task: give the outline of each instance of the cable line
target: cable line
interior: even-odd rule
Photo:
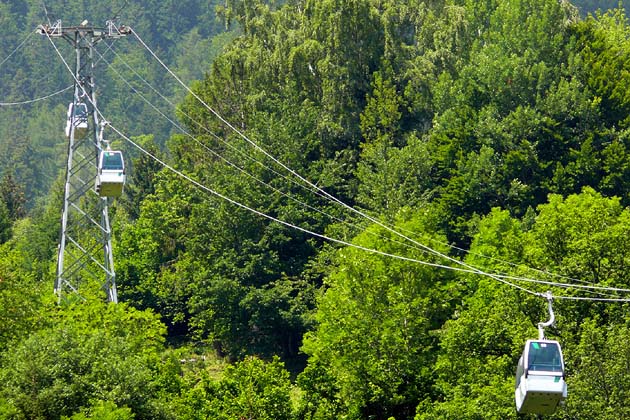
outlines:
[[[241,167],[235,164],[197,139],[185,129],[166,115],[155,105],[150,101],[141,93],[128,81],[97,51],[101,60],[105,61],[116,74],[133,92],[137,94],[150,106],[158,113],[204,149],[227,164],[264,186],[285,197],[301,205],[306,208],[313,210],[334,220],[360,231],[365,230],[365,226],[359,226],[332,215],[298,199],[289,194],[284,192],[251,174]],[[230,143],[221,138],[211,131],[204,125],[199,122],[183,111],[179,110],[185,116],[215,138],[223,143],[228,147],[237,152],[241,155],[259,164],[264,168],[271,171],[275,174],[311,192],[316,192],[307,188],[273,169],[268,167],[261,162],[236,148]],[[114,50],[110,48],[120,62],[124,65],[131,71],[147,86],[170,105],[176,109],[175,104],[147,81]],[[422,248],[372,232],[368,232],[368,234],[393,242],[405,247],[412,249],[420,250],[424,252],[429,252]],[[503,278],[510,277],[503,274]],[[538,281],[540,284],[545,282]]]
[[[317,212],[339,222],[359,230],[365,228],[350,223],[335,216],[329,214],[315,207],[303,202],[289,194],[284,192],[251,174],[244,169],[210,148],[198,140],[178,123],[166,115],[140,92],[117,70],[97,51],[100,57],[129,88],[133,92],[137,94],[160,115],[167,120],[184,134],[210,153],[230,166],[264,186],[285,197],[309,209]],[[492,273],[493,275],[503,279],[515,280],[558,287],[588,289],[624,292],[630,292],[630,289],[626,289],[597,286],[574,285],[566,283],[560,283],[527,278],[496,273]],[[398,244],[416,250],[427,251],[421,248],[371,232],[369,234]],[[476,273],[472,270],[460,269],[456,271],[471,273]],[[159,94],[164,100],[168,99]],[[150,85],[145,81],[146,85]],[[132,70],[134,69],[128,66]]]
[[[569,300],[582,301],[605,302],[630,302],[630,299],[626,298],[600,298],[590,297],[568,296],[563,296],[553,295],[554,300],[555,299]]]
[[[526,282],[539,284],[550,285],[555,287],[580,289],[587,290],[599,290],[611,292],[615,292],[630,293],[630,289],[613,287],[593,285],[579,285],[568,283],[564,283],[541,280],[524,277],[515,276],[502,274],[494,274],[495,276],[506,279],[515,280]]]
[[[50,26],[52,26],[51,20],[49,15],[48,10],[46,6],[45,1],[42,1],[42,4],[46,19],[47,19],[49,27]]]
[[[338,199],[300,175],[296,172],[280,161],[249,138],[242,132],[235,127],[204,101],[181,80],[148,46],[132,28],[130,28],[131,32],[138,40],[141,44],[160,64],[178,83],[218,119],[249,144],[269,158],[274,162],[294,176],[314,189],[320,192],[329,199],[342,205],[356,212],[356,210],[342,202]]]
[[[478,252],[474,252],[468,249],[465,249],[452,244],[441,242],[433,238],[429,238],[430,241],[470,255],[475,256],[497,262],[503,263],[516,268],[523,268],[543,275],[560,278],[586,284],[596,285],[596,283],[591,282],[556,273],[534,267],[527,266],[526,264],[521,264],[482,254]],[[406,232],[410,234],[414,234],[414,232],[402,228],[398,228],[401,232]]]
[[[143,100],[157,112],[203,148],[226,163],[271,189],[305,206],[351,227],[364,230],[366,227],[361,227],[329,214],[316,208],[293,197],[289,194],[283,192],[250,174],[242,168],[233,163],[195,138],[178,124],[168,117],[135,88],[109,63],[111,67],[122,81],[134,92],[140,95]],[[321,194],[319,189],[311,189],[291,179],[269,167],[255,158],[245,153],[211,131],[204,125],[196,120],[185,112],[179,109],[182,114],[199,127],[234,151],[260,165],[264,168],[292,183],[311,192],[315,193],[321,197],[327,198]],[[154,87],[145,79],[119,55],[116,51],[112,49],[118,60],[131,71],[148,87],[161,98],[174,108],[176,108],[175,104]],[[426,253],[426,250],[397,240],[393,240],[371,232],[370,234],[389,240],[409,248],[421,250]],[[100,59],[106,61],[102,55]]]
[[[10,53],[1,63],[0,61],[0,66],[1,66],[16,52],[26,43],[35,32],[36,31],[33,31],[29,32],[22,42]]]
[[[250,139],[242,132],[236,128],[205,102],[193,91],[186,85],[181,80],[148,46],[135,31],[132,27],[130,31],[150,54],[157,60],[168,73],[173,77],[196,99],[207,109],[229,128],[254,147],[297,178],[314,188],[320,191],[329,198],[337,203],[398,236],[413,243],[442,258],[455,263],[484,275],[492,277],[494,276],[479,269],[449,256],[420,243],[397,231],[391,227],[368,215],[361,211],[350,206],[309,181],[287,166]],[[518,285],[512,284],[515,287],[531,293],[535,293],[528,290]],[[507,282],[497,277],[493,277],[501,282]]]
[[[323,198],[328,198],[320,192],[323,191],[316,187],[314,189],[308,188],[302,184],[298,183],[273,169],[266,166],[255,158],[248,155],[233,146],[233,145],[209,130],[206,126],[196,120],[180,109],[179,111],[191,121],[228,147],[245,157],[259,164],[266,169],[300,187],[316,193]],[[152,90],[159,96],[173,107],[176,107],[176,105],[155,88],[138,73],[134,68],[130,66],[114,50],[114,53],[123,64],[129,69]],[[294,198],[262,181],[257,179],[257,181],[279,193],[304,205],[321,213],[322,211],[315,208]],[[208,148],[205,144],[200,143],[200,145],[214,155],[219,157],[231,166],[236,167],[241,171],[251,177],[252,175],[246,172],[243,168],[235,166],[235,165],[213,150]],[[430,252],[425,249],[415,246],[411,246],[400,241],[394,240],[390,238],[385,238],[381,235],[376,235],[382,238],[386,239],[410,248],[423,250],[425,252]],[[337,217],[328,215],[328,213],[322,212],[325,214],[340,222],[355,228],[365,229]],[[164,67],[185,87],[188,87],[176,77],[155,54],[144,44],[145,46],[160,63]],[[556,274],[546,272],[532,268],[526,267],[527,268],[544,274],[566,278],[567,277]],[[459,248],[449,244],[444,245],[469,253],[470,251]],[[537,282],[543,284],[548,284],[551,282],[544,282],[540,280],[527,279],[533,282]],[[154,105],[149,102],[141,95],[142,98],[151,106],[163,115]],[[173,122],[170,118],[166,117],[170,122],[174,124],[183,132],[186,131]],[[507,264],[514,266],[520,266],[514,263],[503,261]],[[485,257],[493,260],[502,261],[491,257]],[[196,98],[203,104],[207,106],[200,98]],[[511,276],[503,275],[504,279]],[[522,279],[524,278],[517,277],[514,279]],[[562,287],[569,287],[566,285],[562,285]],[[199,143],[197,139],[192,139]],[[472,253],[475,255],[482,255]],[[575,280],[578,281],[585,282],[580,280]],[[130,84],[125,81],[128,85]]]
[[[375,254],[434,267],[457,271],[464,271],[488,277],[519,290],[540,297],[548,298],[547,294],[534,291],[509,281],[499,276],[484,271],[468,264],[464,263],[422,244],[415,241],[342,202],[324,191],[319,189],[335,201],[365,217],[389,231],[406,239],[437,256],[465,267],[465,269],[424,261],[389,253],[351,243],[343,240],[330,237],[290,223],[250,207],[212,189],[186,175],[147,151],[110,124],[111,128],[119,135],[143,153],[153,159],[167,169],[201,189],[214,195],[238,207],[280,224],[328,241],[342,245],[351,247]],[[568,296],[554,296],[560,299],[617,302],[628,302],[630,299],[595,298]],[[73,76],[81,88],[85,91],[52,40],[47,34],[48,38],[60,58],[68,70]],[[287,169],[293,174],[311,185],[314,185],[303,178],[256,145],[257,148]],[[228,123],[214,111],[212,112],[251,144],[255,144],[243,134]],[[105,119],[96,104],[92,103],[96,112]],[[193,93],[195,97],[209,108],[198,96]],[[138,35],[131,29],[132,33],[139,39]],[[169,72],[181,82],[169,69]],[[154,55],[163,66],[165,65]],[[92,102],[91,98],[87,97],[88,101]],[[555,285],[560,283],[549,282]],[[613,290],[608,287],[604,290]],[[191,93],[190,89],[184,85]]]
[[[462,271],[462,269],[441,264],[433,263],[399,255],[385,252],[355,244],[341,239],[333,238],[293,224],[250,207],[212,189],[197,181],[163,161],[137,144],[123,133],[110,124],[110,128],[127,141],[143,153],[157,162],[165,168],[199,188],[238,207],[285,226],[311,235],[325,240],[371,253],[379,255],[429,266],[457,271]],[[534,295],[538,295],[538,293],[501,279],[497,279],[500,281],[511,286]]]
[[[108,63],[100,53],[96,51],[101,58],[128,87],[133,92],[137,94],[152,108],[160,115],[167,120],[184,134],[207,151],[230,166],[264,186],[306,208],[319,213],[333,220],[346,225],[359,231],[365,231],[366,226],[359,226],[344,220],[328,213],[298,199],[290,194],[283,191],[260,179],[243,168],[232,162],[197,139],[189,132],[168,116],[149,100],[128,81],[122,75],[115,67]],[[420,248],[398,240],[392,239],[376,233],[369,231],[367,233],[378,238],[390,241],[411,249],[419,250],[423,252],[428,252]],[[164,97],[157,91],[156,92],[164,99],[168,101],[168,99]],[[128,67],[135,72],[134,68]],[[151,86],[145,81],[147,85]],[[208,132],[212,133],[206,128]]]
[[[210,130],[203,124],[178,107],[170,99],[165,96],[145,79],[119,55],[116,51],[112,50],[122,64],[123,64],[130,70],[147,86],[160,97],[189,120],[211,136],[239,155],[253,162],[266,170],[283,179],[307,191],[315,194],[324,199],[329,199],[316,188],[311,188],[304,185],[266,165],[255,157],[250,155],[236,147],[233,144]]]
[[[37,102],[48,99],[64,92],[74,87],[71,84],[70,86],[48,95],[30,100],[23,101],[19,102],[0,102],[0,106],[13,106],[29,104]]]
[[[438,256],[467,268],[478,274],[489,276],[501,282],[506,282],[505,280],[499,277],[479,269],[469,264],[460,261],[442,253],[414,240],[385,224],[361,211],[350,206],[325,191],[309,181],[281,162],[250,139],[246,135],[231,124],[216,111],[206,103],[193,91],[185,84],[181,80],[151,49],[131,27],[131,33],[133,33],[146,50],[159,62],[166,71],[198,101],[207,109],[229,128],[254,147],[297,178],[319,191],[333,201],[354,212],[389,231],[394,234],[399,236]],[[509,284],[524,291],[532,292],[520,286],[507,282]],[[533,292],[534,293],[544,297],[544,295]]]
[[[124,139],[143,153],[157,162],[165,168],[204,191],[208,192],[238,207],[270,220],[291,228],[331,242],[361,250],[370,253],[433,267],[445,269],[453,271],[464,272],[490,277],[512,287],[536,296],[547,298],[547,294],[533,291],[505,280],[504,278],[511,278],[508,276],[497,276],[474,269],[464,269],[442,264],[434,263],[390,253],[359,245],[343,240],[327,236],[282,220],[250,207],[220,193],[191,178],[187,175],[171,166],[143,148],[113,126],[109,125],[113,130]],[[630,299],[616,298],[601,298],[566,296],[558,296],[554,295],[554,298],[570,300],[596,301],[611,302],[630,302]],[[626,289],[607,288],[602,286],[597,288],[604,290],[609,290],[630,291]],[[558,283],[546,282],[543,284],[551,284],[555,286],[559,285]],[[573,287],[576,285],[568,285],[567,286]]]
[[[117,20],[120,16],[121,12],[126,8],[129,2],[129,0],[126,0],[122,7],[116,12],[110,20]]]

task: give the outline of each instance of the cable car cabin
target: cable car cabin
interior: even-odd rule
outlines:
[[[122,194],[126,176],[122,152],[118,151],[108,151],[110,150],[100,152],[95,190],[102,197],[118,197]]]
[[[88,126],[88,110],[85,103],[77,103],[76,105],[70,102],[67,113],[67,120],[65,130],[66,137],[69,138],[73,130],[75,138],[79,138],[83,137],[87,134]]]
[[[559,404],[567,398],[567,387],[564,377],[564,363],[560,346],[557,341],[549,340],[528,340],[525,345],[524,351],[519,361],[516,373],[515,403],[518,413],[545,414],[554,414]]]

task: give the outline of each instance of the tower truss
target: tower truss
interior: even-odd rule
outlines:
[[[52,41],[59,37],[70,43],[75,51],[74,91],[72,103],[69,107],[66,133],[68,144],[61,230],[54,290],[60,302],[68,300],[74,295],[81,296],[80,290],[97,284],[106,292],[108,301],[115,303],[118,301],[113,257],[109,208],[111,198],[101,197],[94,190],[97,173],[99,153],[103,150],[102,127],[97,106],[93,53],[94,46],[103,39],[123,37],[130,31],[122,26],[118,27],[110,20],[104,28],[89,26],[86,20],[79,26],[63,27],[58,20],[55,25],[41,25],[38,31]],[[75,116],[75,110],[86,111]]]

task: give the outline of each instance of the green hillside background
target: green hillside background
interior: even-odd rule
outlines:
[[[629,315],[630,215],[630,30],[623,2],[535,0],[212,0],[80,2],[13,0],[0,2],[0,316],[0,419],[501,419],[536,418],[517,415],[514,405],[514,372],[526,339],[538,337],[536,324],[549,318],[543,292],[552,291],[557,322],[545,332],[563,346],[569,397],[552,419],[630,419]],[[72,78],[48,40],[35,32],[38,25],[58,20],[71,26],[85,20],[99,25],[112,18],[131,27],[195,95],[179,84],[134,36],[99,44],[95,70],[99,108],[112,125],[197,184],[168,169],[110,130],[108,137],[124,153],[130,171],[124,195],[111,205],[119,304],[107,304],[101,290],[85,287],[82,299],[59,305],[53,293],[67,148],[63,132],[71,90]],[[55,43],[67,60],[74,59],[69,44]]]

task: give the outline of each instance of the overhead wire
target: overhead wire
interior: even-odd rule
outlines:
[[[0,106],[13,106],[24,105],[33,103],[45,100],[65,92],[70,89],[75,85],[71,85],[67,87],[55,92],[41,97],[23,101],[17,102],[0,102]]]
[[[219,153],[213,150],[198,140],[176,122],[166,115],[156,106],[134,87],[109,63],[107,64],[114,70],[116,74],[132,91],[136,93],[150,106],[163,117],[198,144],[204,149],[230,166],[250,177],[260,184],[269,188],[275,192],[299,204],[308,209],[313,210],[338,222],[358,230],[362,230],[366,227],[356,225],[338,217],[332,215],[298,199],[261,180],[248,172],[243,168],[235,164]],[[253,157],[246,154],[208,129],[207,127],[199,122],[183,111],[180,111],[184,116],[196,124],[213,137],[224,143],[230,148],[243,156],[252,160],[266,169],[299,186],[304,188],[304,185],[298,183],[273,169],[268,167]],[[117,59],[139,78],[142,82],[161,98],[174,108],[176,108],[175,104],[147,81],[114,50],[112,50]],[[373,232],[368,232],[370,235],[385,239],[408,248],[429,252],[424,249],[401,241],[388,238]],[[100,60],[104,60],[102,54]],[[514,279],[522,279],[519,276]],[[312,188],[307,190],[313,192]],[[510,277],[503,275],[504,278]],[[545,283],[539,280],[539,283]]]
[[[255,164],[277,176],[297,186],[326,199],[325,195],[321,194],[320,190],[315,188],[311,188],[300,183],[280,172],[266,165],[255,157],[248,154],[236,147],[230,142],[208,129],[208,127],[197,120],[181,109],[177,110],[191,122],[211,136],[213,138],[240,156],[255,163]],[[137,76],[140,80],[163,100],[176,110],[178,106],[172,102],[169,98],[165,96],[136,71],[133,67],[129,66],[123,58],[114,50],[114,53],[120,61],[123,64]]]
[[[547,298],[547,294],[536,292],[507,281],[502,277],[510,278],[507,276],[495,276],[488,273],[481,273],[477,270],[471,269],[465,269],[421,260],[390,253],[367,247],[343,240],[331,237],[291,223],[270,215],[241,203],[199,182],[168,164],[143,148],[115,127],[110,125],[110,127],[120,136],[143,153],[151,158],[170,171],[201,189],[238,207],[270,220],[288,227],[328,241],[374,254],[405,261],[416,263],[427,266],[455,271],[487,276],[520,290],[536,296],[542,296]],[[619,302],[630,302],[630,299],[614,298],[594,298],[567,296],[558,296],[554,295],[554,298],[562,299]],[[603,286],[598,289],[630,291],[626,289],[605,288]],[[549,284],[552,282],[547,282],[544,284]]]
[[[141,44],[179,84],[183,86],[187,91],[209,111],[224,124],[256,149],[260,151],[274,162],[302,181],[318,190],[335,202],[380,226],[394,234],[399,236],[442,258],[472,270],[482,275],[493,277],[497,280],[503,282],[505,281],[473,266],[435,250],[428,246],[418,242],[408,236],[401,233],[395,229],[368,215],[360,210],[348,205],[303,177],[273,156],[235,127],[224,118],[220,114],[201,99],[195,92],[182,82],[180,78],[162,61],[142,39],[132,27],[131,32]],[[513,287],[522,288],[518,284]]]
[[[1,66],[13,56],[17,51],[21,49],[24,45],[30,38],[35,32],[36,31],[29,31],[27,35],[21,43],[4,59],[0,62],[0,66]]]
[[[181,80],[147,45],[132,28],[131,31],[141,44],[162,66],[181,85],[196,99],[207,109],[229,128],[254,147],[297,178],[320,191],[329,198],[347,208],[376,224],[432,253],[452,262],[463,266],[479,274],[493,277],[497,280],[502,281],[499,277],[453,258],[416,241],[375,219],[361,211],[351,207],[304,178],[263,149],[225,119],[216,111],[211,107],[186,85]],[[556,283],[558,282],[547,282],[543,284],[555,284],[561,287],[574,287],[575,285]],[[513,285],[517,288],[521,286]],[[537,280],[529,279],[535,281]]]
[[[261,185],[270,189],[276,193],[298,204],[307,209],[312,210],[335,221],[346,225],[358,231],[363,231],[366,227],[356,225],[302,201],[292,195],[281,190],[262,180],[207,146],[196,138],[178,123],[168,116],[140,92],[117,70],[97,51],[96,52],[101,58],[127,86],[133,92],[136,94],[155,111],[173,125],[185,135],[190,138],[197,144],[210,153],[227,164],[255,181]],[[402,246],[426,252],[422,249],[401,241],[392,239],[370,231],[370,235],[393,242]],[[154,90],[157,93],[171,104],[173,103],[162,95],[158,91]],[[153,87],[145,80],[144,82],[150,87]],[[131,70],[135,71],[131,66]]]
[[[468,270],[479,274],[481,274],[478,269],[473,268],[473,270]],[[523,290],[528,290],[517,285],[512,285]],[[321,235],[314,232],[309,231],[308,233],[315,234],[315,236]],[[484,273],[487,275],[491,277],[493,277],[493,275],[488,273]],[[498,276],[494,279],[501,281],[501,280]],[[567,287],[571,287],[574,285],[568,285],[568,284],[564,286]],[[252,211],[257,212],[256,210],[249,208],[251,212]],[[327,239],[335,241],[335,239],[333,238],[329,238]],[[280,222],[284,222],[277,219],[273,219]],[[293,227],[296,228],[301,229],[303,229],[296,226]],[[529,291],[531,293],[538,294],[535,292]],[[459,269],[458,271],[465,271],[467,270],[463,270]],[[547,282],[547,284],[551,284],[553,282]],[[512,283],[506,282],[510,285]],[[123,134],[121,133],[119,132],[119,134]],[[390,256],[394,256],[392,255],[390,254]]]
[[[421,264],[444,268],[448,268],[452,269],[452,267],[441,264],[430,263],[365,247],[346,241],[330,237],[290,223],[250,207],[204,185],[171,166],[144,149],[111,124],[108,126],[124,139],[145,154],[153,159],[172,172],[185,179],[194,185],[236,206],[260,216],[283,225],[326,240],[343,245],[361,249],[365,251],[402,260],[413,261]],[[63,56],[58,49],[48,34],[45,33],[59,57],[63,62],[65,66],[77,83],[84,91],[86,98],[90,101],[96,112],[100,115],[102,119],[107,120],[102,114],[96,105],[86,93],[85,90]],[[492,277],[500,282],[534,295],[539,293],[497,277]],[[474,270],[479,274],[484,274],[479,270]],[[449,260],[456,260],[449,258]],[[486,275],[493,276],[485,273]]]
[[[95,48],[94,51],[97,51],[97,52],[100,57],[99,59],[94,62],[94,66],[96,67],[103,58],[104,60],[104,56],[107,52],[111,51],[114,52],[113,48],[112,48],[117,39],[118,38],[114,38],[111,42],[112,43],[108,43],[107,41],[104,42],[107,47],[106,51],[103,54],[99,53]]]
[[[261,184],[288,198],[293,201],[330,218],[358,230],[364,230],[365,226],[359,226],[332,215],[298,199],[293,196],[278,189],[266,182],[259,179],[248,172],[243,168],[233,163],[219,153],[213,150],[203,143],[198,140],[182,127],[167,116],[156,106],[143,95],[134,88],[118,71],[114,70],[119,78],[125,82],[130,89],[139,94],[142,99],[157,112],[203,148],[214,156],[222,160],[228,165],[237,169],[241,172],[252,178]],[[210,130],[203,124],[198,121],[184,111],[180,110],[180,113],[207,133],[233,151],[278,176],[288,181],[301,188],[305,188],[305,186],[265,165],[264,163],[244,152]],[[131,71],[148,87],[161,98],[174,108],[178,108],[175,104],[147,81],[114,50],[112,50],[119,61]],[[418,249],[417,247],[406,244],[400,241],[393,241],[407,247]],[[306,188],[309,192],[317,192],[319,191]],[[376,236],[384,238],[381,234]],[[377,235],[371,232],[369,234]]]
[[[246,171],[245,169],[232,162],[219,153],[210,148],[196,138],[179,124],[168,116],[154,104],[149,100],[127,80],[109,63],[101,56],[101,59],[110,65],[110,67],[121,80],[136,94],[155,111],[178,129],[183,134],[190,138],[197,144],[217,158],[221,160],[231,167],[250,177],[260,184],[267,187],[280,194],[295,201],[297,203],[319,212],[330,217],[335,217],[309,205],[282,191],[276,188]],[[158,90],[154,91],[159,94]],[[168,99],[164,97],[160,94],[164,99]]]
[[[252,177],[258,182],[291,199],[308,208],[329,216],[339,222],[358,229],[363,228],[334,216],[333,216],[297,199],[260,180],[248,173],[242,168],[237,166],[201,142],[200,144],[203,148],[223,160],[229,165],[234,167],[248,176]],[[205,126],[184,112],[180,110],[184,116],[218,140],[224,143],[230,148],[261,165],[266,169],[299,186],[305,188],[309,191],[314,192],[314,190],[306,187],[302,184],[297,183],[292,179],[268,167],[257,159],[246,154],[212,132]],[[524,267],[542,274],[568,279],[589,284],[593,284],[588,282],[553,273],[495,258],[489,257],[460,248],[450,244],[444,244],[435,240],[429,239],[446,246],[474,255],[505,263],[515,267]],[[134,68],[130,66],[114,51],[114,53],[121,62],[129,69],[147,86],[170,105],[175,108],[177,106],[141,76]],[[565,283],[557,283],[522,277],[509,276],[501,273],[492,273],[499,277],[527,281],[540,284],[555,285],[562,287],[569,288],[573,285]],[[411,248],[427,251],[416,246],[410,245],[400,241],[386,238],[395,243]],[[156,110],[158,109],[142,95],[140,96]],[[177,124],[173,122],[170,118],[166,117],[171,123],[176,124],[179,129],[183,132],[185,131]],[[198,143],[200,143],[195,138],[191,137]],[[384,238],[381,234],[376,236]]]
[[[422,244],[418,244],[423,248],[432,251],[433,254],[466,267],[466,269],[433,263],[389,253],[355,244],[306,229],[272,216],[241,203],[202,184],[158,158],[140,146],[120,131],[110,124],[109,126],[119,135],[143,153],[153,159],[167,169],[201,189],[214,195],[236,206],[260,216],[283,225],[332,242],[359,249],[364,251],[398,259],[456,271],[467,271],[492,278],[504,284],[533,295],[547,298],[548,295],[531,290],[497,276],[461,262],[432,249]],[[563,299],[626,302],[630,299],[592,298],[569,296],[554,296]],[[48,34],[46,34],[58,55],[79,86],[85,91],[56,46]],[[92,103],[95,110],[101,117],[105,119],[96,104]],[[386,226],[382,226],[392,232],[405,238],[407,237]],[[87,94],[86,96],[91,103],[91,98]],[[241,136],[245,135],[239,132]]]
[[[117,75],[132,89],[139,94],[145,102],[180,130],[203,148],[214,156],[219,158],[232,167],[236,168],[241,172],[254,179],[259,183],[292,200],[306,207],[341,223],[357,229],[365,229],[332,215],[298,199],[293,196],[278,189],[248,173],[245,169],[233,163],[219,153],[213,150],[205,144],[199,141],[186,130],[167,116],[156,106],[152,103],[143,95],[138,92],[120,73],[116,71]],[[246,153],[207,128],[206,126],[182,110],[178,111],[190,121],[194,123],[201,129],[231,150],[269,171],[301,188],[305,188],[305,186],[267,166],[262,162]],[[119,61],[135,74],[140,80],[163,100],[176,110],[177,107],[169,98],[165,96],[145,79],[132,67],[114,50],[112,50]],[[318,193],[318,191],[307,188],[308,191]],[[395,241],[401,244],[403,242]]]
[[[335,216],[331,215],[280,190],[251,174],[244,169],[205,145],[197,139],[177,122],[172,119],[168,116],[140,92],[113,66],[97,51],[97,53],[101,58],[127,86],[160,115],[172,124],[185,135],[214,156],[223,161],[228,165],[236,169],[245,175],[253,179],[260,184],[289,199],[309,209],[317,212],[356,229],[364,229],[361,227],[350,223]],[[630,289],[612,288],[608,287],[575,285],[567,283],[562,283],[546,281],[497,273],[491,274],[504,279],[515,280],[539,284],[549,285],[557,287],[601,290],[623,292],[630,292]],[[382,239],[391,241],[400,245],[425,252],[427,252],[420,248],[412,246],[406,243],[369,232],[369,233]],[[473,270],[461,269],[456,270],[469,273],[475,273]],[[151,86],[148,82],[144,81],[149,86]]]
[[[420,260],[386,252],[352,243],[347,241],[331,237],[291,223],[270,215],[248,206],[217,191],[203,184],[180,171],[162,160],[139,145],[115,127],[110,124],[110,128],[120,136],[143,153],[157,162],[165,168],[199,188],[240,208],[272,221],[288,227],[331,242],[350,247],[371,253],[392,258],[455,271],[465,271],[459,268]],[[513,286],[533,294],[538,294],[517,285]]]
[[[462,248],[455,245],[430,238],[429,240],[440,245],[442,245],[469,255],[478,257],[492,261],[502,263],[517,268],[525,269],[547,276],[554,277],[586,284],[595,284],[595,283],[552,272],[523,264],[516,263],[503,259],[482,254],[478,252],[472,251],[469,249]],[[398,229],[413,235],[414,232],[401,228]]]
[[[598,290],[610,292],[615,292],[630,293],[630,289],[624,288],[620,288],[607,286],[591,285],[579,285],[568,283],[562,283],[536,279],[532,279],[527,277],[522,277],[510,275],[500,274],[494,274],[495,276],[507,279],[521,281],[531,283],[546,285],[557,287],[566,288],[571,288],[594,291]]]
[[[42,0],[42,5],[44,10],[45,16],[48,22],[49,26],[51,26],[51,20],[44,0]]]
[[[111,19],[111,20],[115,20],[119,18],[121,13],[127,6],[129,2],[129,0],[126,0],[122,7],[120,7],[118,11],[115,13]]]
[[[275,163],[295,177],[323,195],[328,199],[333,201],[355,212],[358,211],[350,206],[349,206],[308,180],[276,158],[239,130],[205,102],[176,75],[157,55],[142,39],[133,28],[129,28],[132,33],[140,43],[161,66],[192,96],[201,104],[213,115],[227,127],[257,150],[265,155]]]
[[[582,301],[605,302],[610,302],[625,303],[630,302],[630,299],[624,298],[615,298],[593,297],[569,296],[555,295],[554,293],[553,297],[554,299],[569,300]]]

